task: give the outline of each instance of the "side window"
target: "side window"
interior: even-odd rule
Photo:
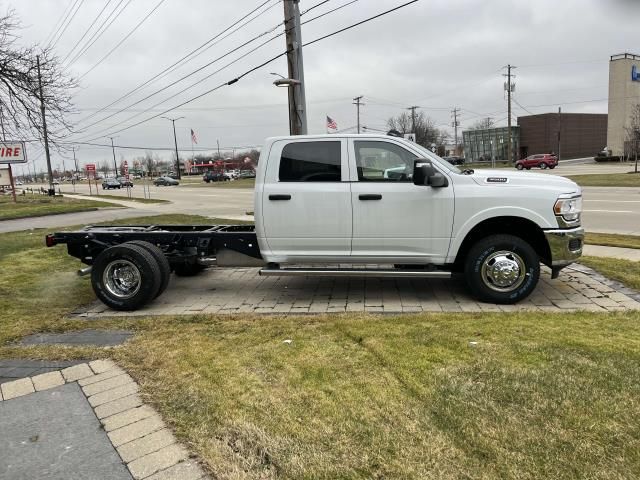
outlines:
[[[359,181],[385,181],[408,182],[412,180],[414,161],[419,157],[399,146],[392,143],[380,141],[355,141],[356,162]]]
[[[286,145],[282,151],[279,168],[279,181],[284,182],[341,182],[341,143],[337,141],[324,142],[296,142]]]

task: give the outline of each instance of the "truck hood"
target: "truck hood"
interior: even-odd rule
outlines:
[[[508,186],[518,186],[532,188],[540,188],[556,190],[561,190],[561,193],[580,193],[581,189],[576,183],[564,177],[555,175],[525,172],[515,171],[503,169],[477,169],[471,176],[474,181],[479,185],[488,186],[497,186],[501,185]]]

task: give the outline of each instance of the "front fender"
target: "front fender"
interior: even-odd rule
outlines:
[[[518,217],[528,220],[532,222],[542,229],[558,228],[557,222],[552,223],[542,215],[530,209],[512,206],[501,206],[487,209],[476,213],[461,224],[455,219],[452,235],[452,239],[447,257],[447,263],[453,263],[464,240],[471,231],[471,230],[484,221],[501,217]]]

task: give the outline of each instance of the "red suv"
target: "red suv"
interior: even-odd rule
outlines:
[[[525,169],[529,170],[533,167],[538,167],[542,169],[548,168],[552,169],[556,167],[558,163],[557,157],[552,154],[538,154],[532,155],[524,159],[518,160],[514,166],[519,170]]]

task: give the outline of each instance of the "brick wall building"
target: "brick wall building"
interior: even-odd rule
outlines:
[[[520,129],[520,137],[519,155],[522,159],[528,155],[553,152],[560,155],[562,159],[588,157],[594,156],[607,145],[607,114],[567,113],[547,113],[543,114],[526,116],[517,118]],[[560,145],[558,141],[558,134],[560,130]]]

